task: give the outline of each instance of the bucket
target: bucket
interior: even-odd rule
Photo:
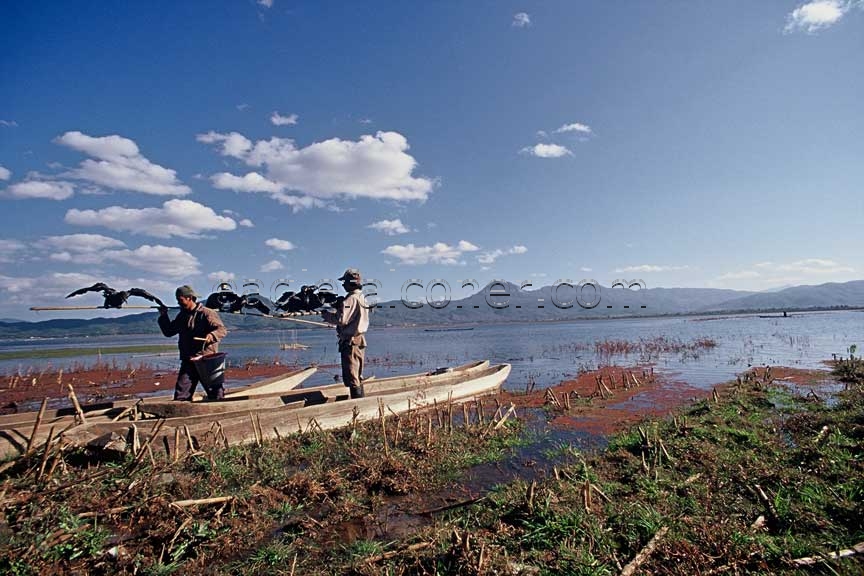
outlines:
[[[195,366],[202,384],[212,388],[224,385],[224,377],[226,353],[221,352],[190,358]]]

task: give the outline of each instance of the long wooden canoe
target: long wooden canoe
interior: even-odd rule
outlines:
[[[39,412],[34,411],[16,414],[0,416],[0,458],[23,453],[32,434]],[[294,389],[316,372],[317,367],[309,367],[291,371],[255,383],[227,394],[228,398],[252,399],[259,395],[271,397],[279,391],[289,391]],[[89,423],[108,423],[116,416],[139,402],[143,404],[145,400],[139,399],[114,400],[82,405],[82,409]],[[34,438],[35,447],[45,441],[52,426],[58,431],[74,426],[76,419],[76,411],[71,407],[46,410],[39,428]],[[155,403],[168,401],[169,396],[157,396],[145,401]],[[283,406],[287,403],[282,401],[277,402],[270,401],[270,407]],[[261,407],[267,406],[266,401]]]
[[[272,394],[242,395],[238,392],[220,401],[186,402],[170,402],[146,400],[139,405],[139,411],[144,414],[159,418],[178,418],[208,414],[223,414],[233,412],[247,412],[274,408],[304,400],[306,406],[348,399],[349,395],[348,389],[342,384],[324,386],[279,392]],[[364,391],[366,396],[374,396],[387,395],[409,390],[441,384],[484,369],[489,365],[489,361],[477,361],[457,367],[410,375],[384,378],[364,382]]]
[[[212,433],[217,421],[225,442],[232,444],[254,441],[256,432],[261,438],[273,438],[316,427],[324,429],[345,426],[355,420],[359,422],[377,417],[379,412],[379,401],[383,403],[385,411],[399,414],[410,410],[427,408],[436,403],[461,402],[479,396],[497,392],[510,373],[510,364],[502,364],[461,373],[447,381],[385,395],[370,396],[338,402],[301,407],[295,404],[251,412],[208,415],[166,419],[154,442],[170,444],[175,428],[188,429],[191,436],[200,444]],[[140,440],[145,441],[155,427],[155,420],[131,423],[89,424],[70,429],[62,434],[65,441],[80,445],[102,441],[111,434],[125,436],[135,423]],[[256,424],[253,428],[253,413]]]

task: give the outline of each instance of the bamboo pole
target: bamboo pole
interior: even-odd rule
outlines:
[[[29,310],[34,311],[55,311],[78,310],[106,310],[145,309],[158,309],[160,306],[136,305],[127,305],[129,306],[116,307],[94,306],[41,306],[30,307]],[[172,307],[176,309],[180,307]]]

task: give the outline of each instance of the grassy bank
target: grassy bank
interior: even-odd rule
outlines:
[[[5,471],[0,489],[0,570],[8,573],[275,574],[620,574],[639,558],[634,572],[657,574],[782,573],[860,574],[864,565],[861,554],[837,559],[832,554],[864,540],[864,401],[858,384],[845,391],[824,382],[824,373],[807,380],[777,381],[760,369],[670,418],[647,421],[611,438],[607,450],[589,455],[563,444],[556,451],[557,465],[538,475],[540,480],[507,482],[478,495],[459,491],[460,476],[473,465],[507,457],[513,445],[524,441],[521,427],[509,419],[496,431],[489,400],[481,424],[475,405],[466,410],[469,426],[450,425],[450,414],[419,414],[370,423],[350,429],[293,436],[259,446],[223,448],[203,446],[177,459],[128,458],[88,468],[79,452],[48,460],[41,480],[35,480],[43,463],[39,453]]]

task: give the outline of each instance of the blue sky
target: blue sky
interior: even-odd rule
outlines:
[[[336,277],[349,265],[382,282],[384,297],[397,297],[405,280],[446,278],[459,298],[461,279],[474,278],[482,285],[494,278],[549,284],[557,280],[640,278],[648,285],[757,289],[863,278],[864,152],[864,2],[839,0],[740,2],[320,2],[232,0],[217,2],[18,2],[0,7],[0,278],[0,317],[38,319],[27,306],[58,304],[73,289],[102,280],[118,289],[139,286],[170,299],[175,286],[188,282],[207,294],[219,280],[258,279],[266,293],[277,280],[292,280],[292,287]],[[75,299],[77,304],[98,303],[96,295]]]

